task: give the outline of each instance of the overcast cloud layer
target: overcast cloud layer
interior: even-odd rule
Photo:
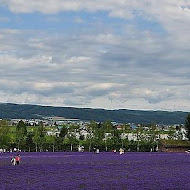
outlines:
[[[190,111],[190,67],[189,63],[190,41],[190,0],[96,0],[92,1],[88,0],[0,0],[0,102],[5,102],[35,104],[59,106],[69,106],[114,109],[124,108],[129,109],[154,110],[177,110]]]

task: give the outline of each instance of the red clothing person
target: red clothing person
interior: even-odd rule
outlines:
[[[15,157],[16,163],[16,165],[19,165],[20,163],[20,155],[18,155]]]

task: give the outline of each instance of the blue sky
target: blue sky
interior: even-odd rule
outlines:
[[[99,23],[99,28],[103,24],[112,29],[116,33],[120,34],[120,32],[122,33],[123,26],[130,24],[130,25],[134,25],[140,30],[148,30],[152,31],[156,33],[165,33],[164,28],[157,21],[153,20],[147,20],[137,15],[136,14],[133,20],[129,19],[125,19],[116,17],[109,17],[108,12],[106,11],[91,12],[83,11],[76,12],[74,11],[59,12],[54,14],[44,14],[39,12],[29,13],[17,13],[11,12],[6,6],[0,6],[0,24],[1,22],[0,28],[18,29],[23,30],[43,30],[48,31],[54,29],[59,32],[65,31],[70,32],[76,32],[76,30],[83,31],[88,30],[89,26],[95,29]]]
[[[0,102],[6,102],[61,106],[84,107],[112,109],[125,109],[190,111],[189,59],[190,41],[189,33],[190,25],[190,3],[185,0],[140,0],[98,0],[94,1],[80,0],[32,0],[0,0],[0,73],[1,77],[0,84]]]

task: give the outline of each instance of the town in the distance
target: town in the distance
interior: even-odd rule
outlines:
[[[189,133],[190,117],[189,114],[183,124],[168,125],[158,124],[146,124],[124,123],[119,123],[111,121],[98,122],[94,121],[84,121],[77,119],[70,119],[62,117],[45,117],[42,119],[11,119],[7,120],[3,119],[0,120],[0,153],[7,152],[21,151],[28,152],[42,152],[46,151],[50,152],[61,151],[77,151],[81,152],[86,151],[92,151],[96,152],[105,151],[112,151],[116,152],[120,150],[128,152],[155,152],[159,151],[170,152],[188,152],[190,148]]]

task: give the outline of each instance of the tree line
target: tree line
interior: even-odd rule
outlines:
[[[0,120],[0,149],[5,149],[10,150],[15,148],[19,150],[32,152],[45,151],[77,151],[79,146],[83,146],[86,151],[93,151],[94,148],[98,148],[102,151],[110,151],[114,149],[124,148],[127,151],[146,151],[155,150],[159,143],[158,138],[157,140],[158,131],[155,125],[149,125],[149,132],[150,136],[148,140],[144,138],[144,125],[140,125],[135,131],[136,137],[137,135],[137,140],[131,140],[129,141],[127,137],[121,136],[126,132],[130,132],[131,130],[130,126],[124,123],[121,130],[118,130],[110,121],[106,121],[99,123],[92,121],[86,126],[87,135],[86,137],[82,134],[80,134],[80,126],[76,124],[68,125],[63,125],[60,130],[60,134],[56,136],[51,136],[47,135],[47,130],[41,121],[37,126],[30,128],[21,120],[19,122],[16,126],[9,126],[7,120]],[[187,130],[187,136],[190,140],[190,113],[185,120],[185,126]],[[174,135],[172,130],[169,135]],[[79,137],[75,136],[78,132]]]

